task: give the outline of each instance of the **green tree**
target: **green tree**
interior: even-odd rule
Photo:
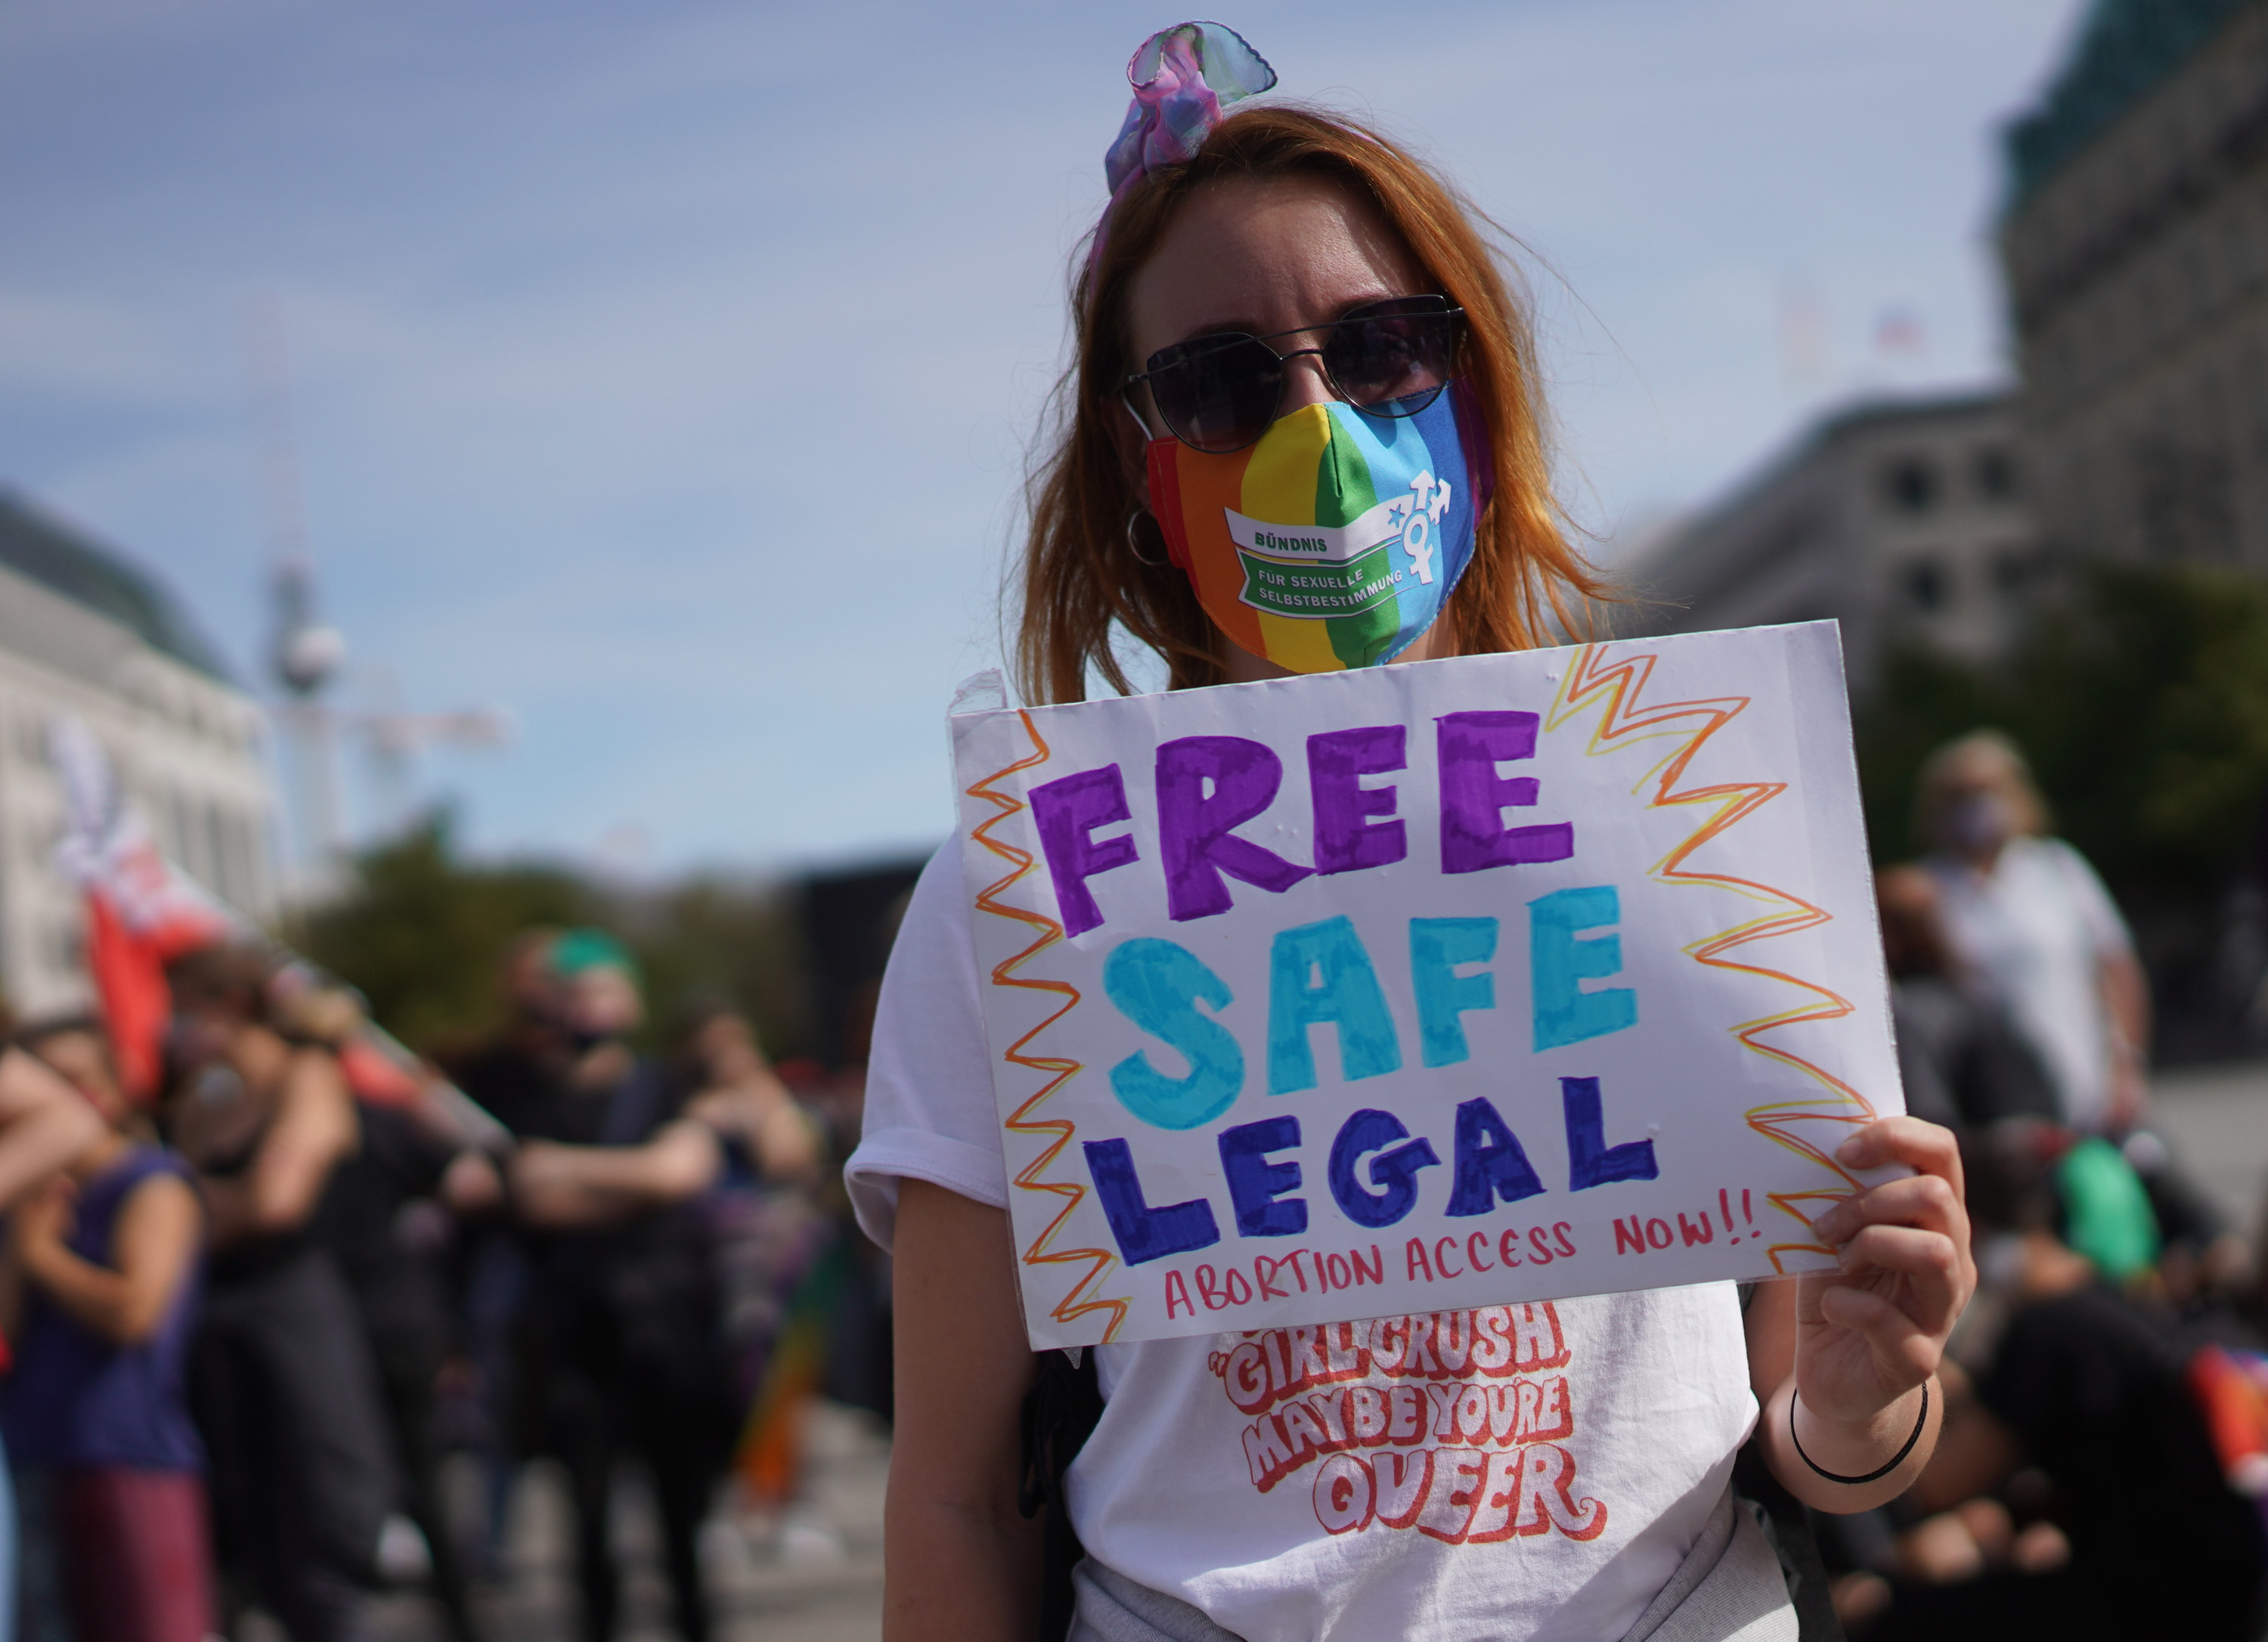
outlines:
[[[2088,597],[2046,623],[2023,654],[2016,679],[2020,715],[2010,726],[2032,753],[2063,829],[2112,880],[2135,890],[2190,897],[2216,893],[2243,864],[2256,837],[2262,794],[2268,790],[2268,585],[2231,573],[2188,568],[2099,571]]]
[[[1925,847],[1914,828],[1913,800],[1918,773],[1932,748],[1964,731],[1998,723],[2006,707],[1985,674],[1925,647],[1902,644],[1887,652],[1874,688],[1862,697],[1853,715],[1857,762],[1872,852],[1879,865],[1911,858]]]
[[[2195,905],[2217,895],[2254,849],[2268,783],[2268,585],[2224,571],[2183,566],[2096,569],[2068,604],[2051,613],[2004,668],[1985,670],[1915,649],[1893,652],[1856,716],[1860,769],[1876,858],[1900,859],[1923,846],[1911,830],[1914,779],[1930,748],[1950,737],[1988,724],[2009,733],[2028,753],[2061,831],[2128,897]]]
[[[703,875],[623,903],[619,911],[627,938],[644,969],[655,1035],[674,1039],[691,1008],[718,1002],[728,1003],[748,1015],[767,1050],[777,1059],[813,1052],[814,1034],[803,936],[794,902],[777,886]]]
[[[438,814],[357,858],[345,894],[306,915],[286,931],[286,938],[306,955],[362,990],[379,1021],[411,1046],[428,1052],[461,1043],[497,1027],[504,1013],[497,983],[499,964],[514,936],[532,926],[578,924],[601,920],[601,898],[579,877],[556,866],[525,864],[473,865],[457,858],[452,818]]]
[[[463,1048],[503,1023],[503,1000],[496,985],[501,962],[514,937],[535,926],[600,925],[622,936],[640,961],[649,1006],[648,1046],[667,1046],[695,1005],[724,1002],[747,1012],[775,1057],[809,1052],[813,1035],[800,929],[792,899],[773,886],[702,876],[652,892],[609,891],[562,865],[526,862],[483,864],[460,858],[451,817],[438,813],[356,859],[344,894],[305,915],[284,932],[291,945],[362,990],[380,1023],[413,1047],[430,1053]]]

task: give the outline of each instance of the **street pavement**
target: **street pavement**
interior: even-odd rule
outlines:
[[[719,1642],[877,1642],[880,1627],[882,1506],[888,1457],[887,1434],[873,1416],[823,1402],[814,1408],[806,1434],[808,1462],[805,1497],[783,1520],[740,1523],[720,1513],[707,1526],[701,1546]],[[483,1642],[566,1642],[577,1634],[571,1509],[563,1472],[546,1462],[526,1467],[515,1488],[495,1569],[475,1595],[475,1617]],[[625,1568],[623,1642],[664,1642],[673,1636],[651,1499],[631,1471],[618,1488],[615,1528],[618,1565]],[[438,1617],[422,1598],[406,1595],[384,1600],[377,1627],[385,1642],[438,1642]],[[460,1497],[476,1493],[475,1476],[468,1466],[448,1478]],[[478,1517],[472,1498],[455,1513],[463,1521]],[[244,1642],[281,1642],[280,1632],[253,1635]]]
[[[2154,1127],[2168,1140],[2177,1160],[2257,1246],[2264,1193],[2268,1195],[2268,1060],[2251,1061],[2162,1071],[2154,1078]]]

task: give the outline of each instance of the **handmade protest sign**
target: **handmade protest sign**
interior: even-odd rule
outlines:
[[[1859,1182],[1831,1154],[1857,1125],[1902,1109],[1835,626],[1823,622],[1377,667],[953,719],[963,852],[1027,1327],[1035,1348],[1310,1324],[1783,1273],[1831,1262],[1807,1223]]]

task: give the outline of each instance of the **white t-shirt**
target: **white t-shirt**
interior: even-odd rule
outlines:
[[[1756,1417],[1735,1288],[1722,1285],[1097,1348],[1106,1411],[1066,1479],[1072,1521],[1087,1553],[1133,1580],[1181,1598],[1248,1642],[1372,1642],[1389,1637],[1618,1638],[1661,1588],[1700,1534]],[[957,843],[932,859],[914,892],[884,981],[870,1063],[864,1138],[845,1171],[862,1226],[886,1248],[892,1242],[899,1179],[921,1178],[991,1206],[1006,1207],[1008,1189]]]
[[[1929,862],[1940,886],[1943,922],[1955,954],[1987,986],[2039,1054],[2056,1089],[2065,1120],[2083,1130],[2100,1127],[2108,1111],[2111,1061],[2111,1024],[2099,984],[2102,960],[2132,950],[2127,927],[2096,874],[2079,852],[2059,839],[2019,836],[2006,843],[1989,874],[1944,856]]]

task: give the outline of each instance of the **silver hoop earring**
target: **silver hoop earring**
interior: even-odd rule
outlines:
[[[1138,507],[1130,512],[1126,522],[1125,534],[1130,552],[1138,563],[1152,568],[1162,567],[1169,562],[1168,558],[1150,559],[1140,553],[1135,536],[1135,525],[1145,513],[1145,510]]]

